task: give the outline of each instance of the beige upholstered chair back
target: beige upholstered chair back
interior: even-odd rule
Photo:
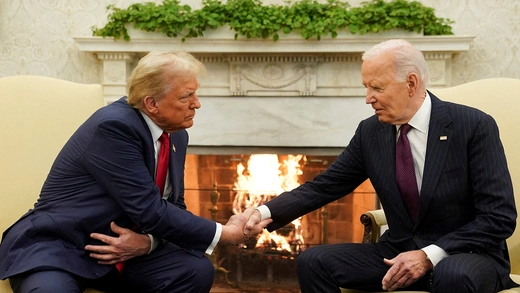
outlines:
[[[0,228],[2,232],[30,208],[32,207],[39,195],[42,185],[55,158],[61,148],[81,123],[97,109],[103,105],[103,98],[101,85],[97,84],[90,85],[77,83],[40,76],[13,76],[0,78],[0,115],[2,123],[0,130],[0,148],[1,152],[0,177]]]
[[[520,99],[520,79],[504,78],[493,78],[480,80],[449,88],[431,91],[442,100],[468,105],[480,109],[494,117],[498,124],[500,129],[500,136],[504,146],[514,187],[517,210],[520,206]],[[514,234],[508,241],[508,243],[512,266],[512,273],[516,274],[520,274],[520,218],[517,218],[517,228]]]
[[[2,123],[0,130],[0,147],[1,153],[0,176],[0,234],[34,205],[39,195],[43,183],[57,154],[68,139],[78,127],[82,123],[96,110],[103,106],[103,99],[102,88],[100,84],[82,84],[40,76],[13,76],[0,78],[0,115]],[[7,281],[0,281],[0,293],[12,292]],[[85,292],[99,292],[89,289]]]

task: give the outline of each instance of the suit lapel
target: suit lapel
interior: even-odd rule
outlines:
[[[378,133],[378,136],[376,140],[378,143],[378,147],[379,149],[377,153],[380,154],[381,167],[382,171],[386,173],[388,177],[390,182],[395,182],[395,149],[396,139],[395,141],[396,134],[395,125],[385,124],[381,123],[382,127]],[[397,186],[396,184],[393,185]]]
[[[147,168],[152,179],[156,178],[155,177],[155,158],[154,143],[151,132],[145,120],[141,114],[138,109],[131,108],[135,113],[139,120],[142,124],[142,129],[145,133],[144,136],[148,139],[143,139],[142,143],[143,143],[145,150],[148,150],[147,152],[145,151],[145,164]],[[129,108],[131,107],[125,101]]]
[[[417,222],[421,221],[434,194],[441,176],[443,168],[451,143],[452,131],[447,128],[448,125],[452,123],[452,119],[447,111],[445,103],[440,100],[431,93],[429,93],[432,101],[432,109],[428,135],[424,169],[422,186],[420,194],[420,205],[419,218]]]

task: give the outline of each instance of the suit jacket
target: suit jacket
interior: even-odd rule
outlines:
[[[389,228],[379,241],[382,251],[390,257],[395,253],[422,248],[431,244],[439,246],[449,254],[468,252],[487,254],[495,259],[504,285],[509,284],[510,263],[505,240],[515,229],[517,212],[515,208],[512,184],[497,125],[492,117],[474,108],[441,101],[430,92],[432,105],[422,185],[420,193],[420,208],[418,221],[414,224],[408,215],[395,179],[395,157],[396,135],[395,125],[381,123],[375,115],[361,122],[349,144],[332,165],[311,182],[306,183],[291,191],[282,194],[266,204],[271,211],[273,222],[267,228],[271,230],[282,227],[294,219],[352,192],[361,183],[370,178],[386,214]],[[446,135],[446,141],[439,138]]]
[[[68,271],[86,278],[98,278],[107,273],[113,266],[98,264],[83,247],[88,244],[101,244],[88,236],[94,232],[112,235],[109,225],[112,220],[122,227],[132,228],[136,225],[143,231],[171,242],[201,257],[212,241],[217,227],[214,222],[196,216],[187,211],[184,201],[184,167],[188,137],[185,130],[170,134],[170,140],[176,151],[170,150],[169,172],[174,194],[167,201],[162,199],[154,182],[155,166],[154,143],[147,125],[139,111],[130,107],[124,98],[98,110],[74,133],[58,155],[43,186],[39,199],[31,210],[4,232],[0,250],[0,279],[34,269],[53,267]]]

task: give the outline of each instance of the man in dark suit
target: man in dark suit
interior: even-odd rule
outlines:
[[[201,106],[196,93],[199,86],[197,77],[205,71],[204,66],[190,54],[182,52],[152,52],[140,60],[131,77],[128,97],[124,97],[97,111],[74,133],[58,155],[43,186],[40,196],[35,206],[4,233],[0,248],[0,279],[9,278],[14,292],[83,292],[84,288],[91,287],[127,292],[209,292],[213,281],[214,267],[204,253],[211,253],[217,243],[241,243],[247,238],[242,227],[253,210],[231,217],[225,226],[187,212],[184,200],[184,167],[188,138],[186,129],[192,126],[196,110]],[[162,153],[170,158],[164,160],[166,182],[157,186],[155,180],[161,146],[167,146]],[[257,225],[257,233],[263,228]]]
[[[456,292],[468,292],[489,293],[516,286],[509,276],[510,268],[506,239],[514,232],[517,217],[511,180],[497,125],[492,117],[476,109],[442,101],[426,89],[428,80],[428,68],[422,53],[405,40],[389,40],[373,47],[363,54],[362,81],[366,89],[366,101],[375,111],[375,115],[361,121],[350,143],[329,168],[313,180],[279,196],[257,208],[246,225],[246,231],[261,219],[272,218],[273,222],[267,226],[267,230],[275,230],[287,224],[292,220],[350,193],[365,180],[370,179],[385,211],[389,227],[377,244],[364,244],[348,243],[313,247],[303,252],[297,259],[297,270],[302,292],[340,292],[339,287],[373,291],[406,289],[445,293]],[[410,200],[402,198],[409,188],[399,184],[402,178],[397,175],[396,166],[401,164],[396,153],[398,147],[401,127],[410,129],[407,134],[411,156],[411,174],[408,186],[413,185],[415,204],[406,205]]]

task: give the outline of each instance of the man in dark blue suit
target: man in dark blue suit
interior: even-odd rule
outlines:
[[[302,293],[340,292],[339,287],[371,291],[408,289],[444,293],[467,292],[490,293],[517,286],[509,277],[510,266],[506,240],[514,231],[517,217],[511,180],[497,125],[492,117],[476,109],[442,101],[426,89],[428,80],[428,68],[422,53],[405,40],[389,40],[373,47],[363,55],[362,81],[366,89],[366,101],[375,111],[375,115],[361,121],[350,143],[329,168],[313,180],[275,198],[255,211],[246,225],[246,231],[262,219],[273,218],[267,230],[275,230],[287,224],[292,220],[351,193],[359,185],[369,178],[374,187],[387,217],[388,228],[377,244],[361,244],[351,243],[317,246],[304,251],[297,259],[297,270]],[[396,172],[396,145],[403,125],[411,126],[407,135],[413,159],[411,181],[415,187],[416,204],[407,208]]]
[[[124,97],[97,111],[74,133],[58,155],[45,182],[35,207],[4,232],[0,248],[0,279],[9,278],[14,292],[47,292],[60,293],[83,292],[84,288],[91,287],[126,292],[209,292],[213,281],[214,267],[205,254],[210,254],[217,243],[240,243],[247,239],[243,227],[253,209],[234,216],[224,225],[196,216],[187,211],[184,199],[184,167],[188,138],[186,129],[192,126],[196,110],[201,106],[196,93],[199,86],[197,77],[205,71],[204,66],[190,54],[182,52],[152,52],[140,60],[131,77],[128,97]],[[165,146],[171,144],[165,153],[169,155],[166,184],[157,187],[155,180],[161,135]],[[257,234],[263,228],[260,224],[256,229]]]

